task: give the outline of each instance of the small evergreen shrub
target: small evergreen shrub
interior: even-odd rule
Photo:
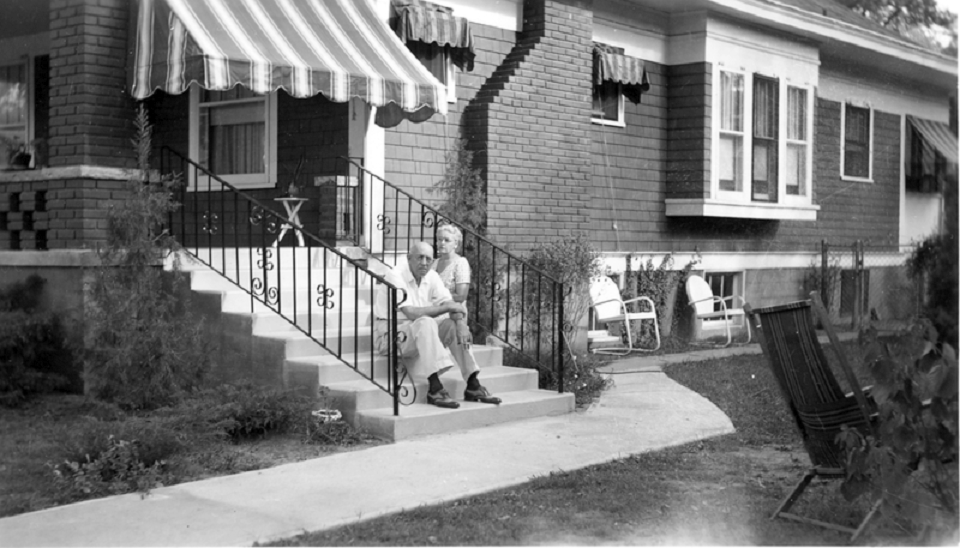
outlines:
[[[160,264],[165,252],[179,248],[173,238],[161,228],[169,213],[178,208],[171,195],[172,188],[181,182],[172,178],[148,181],[151,130],[145,109],[141,106],[136,117],[137,137],[135,141],[138,157],[139,176],[129,181],[129,197],[108,208],[108,239],[106,247],[99,251],[101,266],[97,269],[92,291],[94,310],[90,317],[92,344],[87,355],[87,385],[93,396],[132,409],[150,409],[174,403],[186,393],[202,385],[210,369],[210,356],[200,321],[178,302],[177,295],[188,295],[185,278],[175,266],[173,274],[165,275]]]
[[[46,280],[36,275],[32,275],[22,282],[14,283],[0,290],[0,406],[16,406],[22,404],[32,395],[77,387],[77,372],[65,331],[59,317],[51,313],[37,310]]]

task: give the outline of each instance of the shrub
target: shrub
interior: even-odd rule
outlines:
[[[933,235],[924,240],[913,252],[907,262],[909,272],[913,278],[927,280],[927,302],[925,316],[930,319],[945,341],[957,349],[958,339],[957,321],[958,315],[958,247],[956,238],[950,233]]]
[[[63,461],[83,462],[88,459],[96,460],[119,441],[137,442],[139,455],[146,465],[151,465],[158,461],[166,459],[182,450],[185,446],[184,439],[188,434],[177,429],[174,424],[166,421],[139,417],[121,417],[116,420],[99,420],[91,417],[59,443]]]
[[[150,489],[162,486],[166,478],[164,471],[165,462],[159,459],[147,465],[147,460],[142,457],[140,449],[141,445],[138,441],[128,441],[117,439],[112,436],[108,440],[108,447],[95,457],[86,456],[82,461],[67,460],[60,464],[52,467],[59,488],[63,496],[69,500],[134,492],[147,493]]]
[[[177,294],[187,295],[184,278],[175,267],[172,276],[165,276],[159,264],[164,252],[177,249],[177,243],[161,227],[167,215],[177,207],[169,190],[180,181],[170,178],[147,182],[151,142],[151,131],[145,109],[141,106],[136,119],[138,135],[136,142],[140,177],[129,181],[129,198],[108,209],[108,239],[106,247],[100,251],[101,266],[97,269],[92,294],[95,307],[90,319],[92,344],[87,356],[88,387],[94,396],[117,403],[126,408],[149,409],[173,403],[185,393],[200,386],[210,368],[210,358],[199,321],[182,306],[178,306]]]
[[[52,313],[37,311],[45,282],[43,278],[32,274],[25,281],[12,284],[0,291],[0,405],[11,406],[20,405],[33,395],[62,389],[75,388],[78,380],[72,352],[63,327],[58,317]]]
[[[164,410],[164,415],[169,417],[183,430],[230,439],[235,442],[248,438],[273,433],[282,433],[303,425],[309,420],[315,399],[292,391],[258,386],[248,382],[236,384],[227,384],[199,391],[172,408]]]
[[[473,167],[474,153],[466,148],[466,140],[458,139],[451,150],[446,153],[446,166],[444,176],[436,183],[433,192],[441,194],[445,200],[438,208],[440,214],[468,229],[481,235],[486,216],[486,196],[480,170]]]
[[[864,434],[851,429],[844,430],[837,438],[847,450],[847,474],[842,487],[844,495],[852,499],[869,492],[876,499],[884,497],[884,513],[903,519],[936,540],[956,543],[958,523],[958,471],[956,465],[958,453],[958,365],[955,352],[948,343],[938,347],[938,333],[930,321],[923,321],[913,326],[902,344],[891,346],[880,341],[872,328],[863,332],[861,344],[865,362],[874,380],[871,394],[877,405],[877,423],[874,432]]]
[[[593,355],[577,355],[569,351],[565,356],[564,363],[564,392],[575,394],[576,406],[585,406],[591,403],[613,382],[596,372],[596,368],[607,363]],[[531,368],[538,370],[538,388],[545,390],[557,391],[559,387],[559,375],[555,370],[508,346],[504,351],[504,365],[512,367]]]
[[[655,264],[652,257],[648,257],[646,261],[641,261],[639,270],[635,271],[630,270],[630,259],[627,264],[628,268],[625,274],[625,288],[621,297],[626,301],[642,295],[648,297],[653,301],[662,335],[665,330],[664,325],[668,311],[668,305],[671,295],[675,294],[679,285],[684,281],[691,271],[699,262],[699,255],[678,270],[673,270],[674,262],[673,254],[667,253],[659,263]],[[636,322],[632,324],[634,345],[648,348],[653,346],[655,339],[651,322]],[[679,314],[670,314],[669,333],[675,333],[680,318]],[[639,303],[633,303],[631,312],[638,312]]]
[[[345,447],[363,444],[371,437],[363,431],[356,429],[344,420],[340,419],[326,422],[310,420],[305,423],[304,438],[304,443],[332,446]]]

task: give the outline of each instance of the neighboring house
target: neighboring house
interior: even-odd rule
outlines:
[[[93,248],[105,238],[104,202],[118,197],[133,165],[131,120],[138,98],[149,106],[156,148],[167,146],[213,170],[261,200],[275,196],[295,178],[315,208],[303,210],[304,225],[332,243],[360,237],[359,244],[377,251],[376,210],[353,207],[360,199],[340,157],[360,158],[365,168],[426,202],[437,203],[432,188],[445,169],[445,154],[461,136],[475,152],[487,185],[489,239],[520,252],[557,235],[586,231],[614,275],[648,257],[674,252],[679,267],[696,250],[704,257],[700,266],[720,293],[741,295],[757,307],[802,296],[804,271],[818,257],[820,241],[846,246],[860,238],[901,258],[909,243],[942,229],[945,184],[956,186],[956,122],[957,60],[924,49],[828,0],[441,0],[435,3],[377,0],[365,24],[344,31],[320,1],[244,3],[283,13],[287,26],[270,26],[270,14],[227,20],[227,38],[206,34],[204,6],[241,5],[193,0],[31,0],[7,6],[0,24],[0,134],[24,144],[43,138],[42,170],[0,172],[0,249],[69,250]],[[268,72],[228,57],[233,48],[252,58],[272,56],[277,55],[363,73],[357,81],[273,66]],[[83,256],[63,253],[4,255],[6,264],[47,268],[47,274],[70,279],[70,269],[88,264]],[[242,82],[226,91],[207,91],[189,83],[203,73],[211,88]],[[406,49],[382,37],[388,24],[405,38]],[[221,60],[197,65],[198,50]],[[165,57],[180,41],[185,56]],[[76,281],[61,286],[81,294]],[[354,3],[330,3],[334,10]]]

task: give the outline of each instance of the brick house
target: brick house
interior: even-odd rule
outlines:
[[[379,92],[363,87],[346,92],[313,73],[306,85],[281,66],[263,78],[231,72],[210,91],[189,83],[200,74],[198,64],[138,60],[144,45],[173,44],[167,17],[189,22],[186,11],[208,4],[191,0],[38,0],[13,3],[0,22],[0,95],[15,99],[0,106],[0,133],[34,151],[30,169],[0,171],[0,250],[0,281],[21,277],[32,267],[60,280],[64,300],[82,299],[83,287],[75,272],[94,263],[88,252],[105,238],[105,203],[119,197],[135,163],[129,143],[137,97],[149,108],[158,155],[163,147],[221,173],[246,194],[268,202],[295,180],[309,201],[301,212],[302,225],[333,245],[348,240],[371,251],[382,245],[373,228],[391,204],[355,209],[357,184],[340,158],[355,158],[364,168],[419,200],[435,205],[434,184],[444,171],[446,152],[462,137],[475,153],[487,187],[488,238],[519,253],[555,235],[586,231],[613,275],[637,267],[640,261],[672,252],[679,266],[699,251],[700,268],[719,292],[743,297],[756,307],[803,296],[805,272],[818,256],[822,239],[842,246],[860,238],[901,262],[908,243],[942,229],[945,201],[956,200],[956,60],[920,47],[828,0],[441,0],[437,2],[371,1],[375,22],[405,38],[377,52],[399,65],[357,69],[373,80],[417,58],[423,65],[409,71],[421,95],[409,106],[389,82]],[[308,56],[295,45],[326,40],[322,26],[299,25],[283,1],[260,0],[261,10],[282,10],[291,30],[287,38],[265,26],[248,33],[250,51],[264,51],[286,40],[290,55]],[[185,24],[193,47],[203,51],[217,40]],[[325,50],[332,65],[350,63],[333,45]],[[243,137],[232,128],[256,125],[256,137]],[[151,76],[137,72],[150,64]]]

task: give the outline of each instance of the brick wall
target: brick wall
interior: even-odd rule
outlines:
[[[107,205],[121,201],[127,193],[128,181],[77,178],[48,181],[12,182],[4,183],[0,199],[0,249],[17,249],[28,250],[51,249],[92,248],[107,241]]]
[[[521,251],[538,242],[589,228],[585,205],[591,200],[588,189],[592,172],[591,145],[592,2],[533,0],[524,3],[524,26],[516,45],[497,70],[485,83],[464,114],[464,127],[485,177],[488,194],[488,233],[492,240]]]
[[[591,124],[593,147],[592,161],[593,167],[592,182],[589,186],[590,200],[590,236],[597,248],[603,251],[617,251],[618,241],[620,250],[634,250],[648,247],[652,240],[656,240],[664,222],[665,167],[666,163],[668,86],[665,71],[667,67],[648,61],[645,65],[651,88],[642,95],[640,104],[624,99],[624,127]]]
[[[471,23],[476,54],[473,72],[465,72],[455,67],[457,103],[450,103],[447,118],[437,115],[422,123],[417,124],[405,121],[395,127],[386,130],[385,165],[385,179],[429,204],[438,205],[442,199],[441,195],[433,193],[434,185],[442,176],[446,167],[446,152],[452,148],[454,140],[462,137],[461,122],[465,108],[475,97],[483,84],[494,72],[516,42],[516,32]]]
[[[49,126],[50,166],[91,165],[118,167],[134,167],[134,156],[130,145],[133,129],[131,122],[135,106],[126,89],[127,38],[129,23],[128,11],[131,3],[125,0],[50,0],[50,111]]]

